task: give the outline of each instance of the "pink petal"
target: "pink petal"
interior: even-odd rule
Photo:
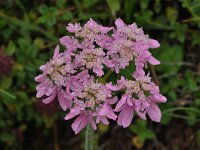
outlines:
[[[111,105],[115,104],[118,100],[118,97],[116,96],[108,100],[108,103]]]
[[[54,85],[53,87],[49,87],[46,93],[47,96],[49,96],[53,94],[55,91],[56,93],[55,89],[56,91],[56,87]]]
[[[47,98],[42,100],[42,101],[44,104],[48,104],[53,101],[54,97],[55,99],[56,94],[53,94]]]
[[[46,65],[42,65],[38,68],[42,71],[44,71],[46,69]]]
[[[66,111],[68,107],[66,101],[65,97],[64,96],[64,92],[63,91],[59,91],[57,95],[58,96],[58,100],[61,107],[64,111]]]
[[[39,75],[34,78],[36,82],[42,82],[45,77],[42,73],[41,75]]]
[[[154,95],[155,100],[156,102],[160,102],[163,103],[167,101],[167,98],[164,96],[160,94],[158,95]]]
[[[84,115],[80,115],[79,117],[75,119],[75,120],[72,124],[71,126],[73,130],[75,133],[76,134],[77,134],[84,128],[85,128],[88,122],[88,117]]]
[[[123,109],[119,114],[118,116],[117,123],[119,126],[122,126],[122,121],[125,115],[125,111]]]
[[[152,120],[156,122],[160,122],[161,118],[161,112],[159,108],[156,104],[152,103],[151,104],[147,109],[147,112],[149,116],[151,119]]]
[[[109,123],[106,117],[102,116],[97,116],[96,123],[100,123],[101,121],[104,125],[108,125]]]
[[[127,98],[127,103],[129,106],[133,106],[133,99],[131,98]]]
[[[136,111],[137,114],[141,119],[146,120],[146,111],[142,112],[140,111]]]
[[[102,34],[105,34],[113,29],[113,27],[100,27],[100,30]]]
[[[57,45],[54,51],[53,59],[55,59],[59,54],[60,49],[59,45]]]
[[[65,36],[63,37],[62,37],[59,39],[60,43],[64,46],[68,46],[65,44],[67,44],[66,40],[67,41],[70,39],[69,36]]]
[[[149,43],[150,41],[150,47],[152,48],[156,48],[160,47],[160,46],[159,42],[153,39],[150,39]]]
[[[87,24],[91,29],[95,26],[99,26],[98,25],[91,17],[90,19],[87,23]]]
[[[102,68],[93,67],[93,72],[96,73],[97,76],[101,76],[100,77],[104,75],[104,73],[102,69]]]
[[[94,130],[98,129],[97,128],[96,124],[92,118],[90,120],[91,125]]]
[[[67,120],[68,120],[80,114],[80,108],[78,107],[75,107],[71,108],[69,113],[66,115],[64,119]]]
[[[141,101],[141,105],[146,108],[147,107],[151,106],[150,105],[149,102],[148,102],[144,100],[145,101]]]
[[[140,102],[140,100],[137,100],[135,103],[135,108],[134,108],[137,114],[141,119],[146,120],[146,110],[143,109],[147,107],[144,106],[147,106],[148,108],[149,104],[150,103]],[[142,109],[145,111],[141,112],[141,110]],[[142,108],[143,105],[144,108]]]
[[[119,28],[119,30],[125,26],[124,21],[123,23],[122,19],[119,18],[115,20],[115,24],[117,28],[118,30]]]
[[[100,123],[101,119],[102,116],[97,116],[96,121],[96,123]]]
[[[46,86],[45,88],[44,86],[40,88],[37,92],[36,97],[39,98],[43,96],[44,95],[45,95],[46,90]]]
[[[106,104],[105,103],[100,111],[100,113],[98,113],[102,116],[105,116],[108,112],[108,105]]]
[[[74,23],[76,24],[72,24],[70,22],[66,28],[69,32],[77,32],[81,30],[80,24]]]
[[[127,105],[126,105],[120,113],[118,117],[117,123],[119,123],[117,124],[124,127],[124,128],[128,127],[131,123],[133,118],[133,107],[131,107]]]
[[[38,91],[44,87],[45,87],[44,82],[41,83],[36,86],[36,90]]]
[[[102,109],[100,111],[99,115],[104,116],[105,116],[111,119],[116,120],[117,117],[113,111],[111,107],[112,106],[107,105],[109,104],[104,104]]]
[[[124,126],[122,127],[126,128],[130,125],[133,118],[133,107],[131,107],[127,105],[126,105],[120,113],[118,117],[118,118],[117,122],[119,126]]]
[[[148,59],[148,62],[152,64],[153,65],[157,65],[161,63],[152,56]]]
[[[112,85],[111,81],[110,83],[107,83],[106,85],[109,89],[113,91],[117,91],[121,89],[122,87],[122,85]]]
[[[124,117],[122,124],[124,128],[128,127],[131,123],[133,118],[134,113],[133,112],[133,107],[126,107],[126,114],[127,112],[126,116],[127,115],[125,119]]]
[[[115,108],[116,111],[118,111],[125,103],[127,99],[127,95],[123,95],[119,102],[117,104]]]

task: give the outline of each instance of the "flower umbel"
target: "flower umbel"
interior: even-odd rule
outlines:
[[[89,123],[95,131],[97,128],[96,124],[101,123],[108,125],[110,119],[116,121],[119,126],[128,127],[131,123],[135,112],[141,119],[146,119],[148,114],[150,119],[156,122],[160,122],[161,118],[161,112],[157,104],[160,103],[166,102],[166,98],[162,95],[161,96],[159,88],[151,79],[150,74],[145,72],[149,69],[147,63],[154,65],[158,65],[160,62],[153,57],[148,49],[153,48],[157,48],[160,46],[158,42],[144,34],[143,30],[134,23],[130,25],[126,25],[121,19],[116,19],[115,23],[116,27],[104,27],[96,23],[94,20],[90,19],[83,27],[79,24],[70,24],[65,28],[73,35],[60,38],[60,44],[66,48],[61,53],[58,45],[55,49],[54,54],[52,59],[40,67],[42,73],[34,79],[39,83],[37,87],[37,96],[38,98],[42,97],[43,103],[47,104],[51,102],[57,97],[57,98],[62,109],[67,112],[65,120],[76,118],[72,124],[72,128],[77,135]],[[130,63],[135,63],[135,70],[131,73],[132,79],[128,79],[121,75],[121,71],[130,65]],[[110,72],[114,73],[118,77],[114,78]]]

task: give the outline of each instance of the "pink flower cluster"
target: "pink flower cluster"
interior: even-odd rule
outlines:
[[[78,24],[70,24],[65,28],[73,35],[60,38],[60,44],[65,48],[64,52],[60,52],[59,46],[56,47],[53,58],[48,62],[40,67],[40,69],[43,73],[36,77],[35,79],[39,84],[36,89],[37,89],[37,98],[45,97],[42,101],[47,104],[57,98],[62,109],[68,112],[64,119],[67,120],[74,118],[76,118],[71,128],[75,131],[75,134],[79,133],[87,124],[92,124],[91,125],[95,131],[97,128],[96,124],[101,123],[108,125],[109,123],[109,119],[116,121],[119,126],[128,127],[132,121],[135,112],[140,118],[145,120],[147,115],[155,122],[160,122],[161,118],[161,112],[157,104],[165,102],[166,98],[160,94],[159,87],[152,82],[148,72],[147,74],[147,63],[154,65],[159,64],[159,61],[154,58],[149,51],[149,48],[156,48],[160,46],[156,40],[151,39],[134,23],[130,25],[126,25],[121,19],[116,19],[115,23],[116,27],[104,27],[91,19],[82,27]],[[135,62],[135,71],[131,74],[133,78],[132,80],[127,79],[121,75],[120,70],[129,66],[130,62]],[[106,82],[104,77],[111,71],[116,74],[118,78],[116,82]]]

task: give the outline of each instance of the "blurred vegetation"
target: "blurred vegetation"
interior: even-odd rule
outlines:
[[[35,97],[35,86],[34,77],[39,73],[37,68],[52,56],[53,49],[58,42],[58,38],[66,34],[65,26],[70,22],[84,22],[91,18],[100,23],[107,26],[112,25],[115,18],[120,17],[127,23],[136,22],[139,27],[143,27],[145,31],[151,37],[162,43],[160,48],[152,51],[154,56],[161,61],[161,65],[155,67],[156,73],[153,78],[158,80],[163,94],[168,98],[168,102],[162,105],[163,118],[160,125],[135,119],[133,124],[127,131],[131,136],[132,146],[139,150],[149,144],[148,141],[156,141],[163,147],[170,149],[196,149],[200,148],[200,129],[198,125],[200,122],[200,22],[200,0],[31,0],[1,0],[0,3],[0,109],[0,149],[52,149],[50,148],[41,148],[45,142],[45,138],[51,141],[54,139],[54,146],[57,142],[57,138],[63,139],[65,143],[66,137],[71,138],[72,133],[70,128],[70,124],[65,122],[63,119],[64,114],[53,104],[47,106],[39,102]],[[191,129],[194,137],[192,139],[186,139],[188,145],[181,141],[183,143],[170,143],[165,135],[163,135],[163,129],[169,132],[174,132],[173,127],[175,121],[175,126],[184,126]],[[97,138],[102,138],[107,134],[111,132],[112,127],[105,127],[100,125],[99,133]],[[64,129],[59,129],[61,134],[57,133],[57,126]],[[100,143],[105,143],[106,139],[100,141]],[[124,72],[125,76],[129,71],[125,70]],[[38,131],[41,136],[36,136]],[[40,142],[44,143],[43,144],[36,144]],[[172,135],[171,138],[177,138]],[[52,139],[49,135],[54,136]],[[28,145],[31,143],[36,145]]]

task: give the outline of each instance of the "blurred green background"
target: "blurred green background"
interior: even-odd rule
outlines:
[[[38,73],[38,67],[45,62],[52,56],[53,50],[58,42],[59,37],[67,34],[65,27],[70,22],[76,22],[85,23],[90,17],[99,23],[108,26],[113,25],[115,18],[121,17],[126,23],[131,23],[136,22],[152,38],[158,40],[161,44],[160,48],[152,51],[154,56],[161,61],[161,65],[151,69],[152,72],[156,71],[157,76],[154,76],[154,80],[159,82],[161,93],[165,95],[168,99],[167,103],[160,105],[162,110],[163,115],[162,122],[158,124],[149,121],[140,121],[136,116],[131,126],[127,129],[120,128],[114,122],[108,127],[100,125],[95,137],[100,150],[129,150],[133,149],[152,150],[200,150],[200,0],[0,0],[0,150],[73,150],[83,149],[83,133],[79,135],[75,136],[70,127],[71,122],[63,120],[65,113],[60,110],[57,104],[53,104],[45,105],[35,98],[36,90],[35,91],[36,84],[34,78]]]

